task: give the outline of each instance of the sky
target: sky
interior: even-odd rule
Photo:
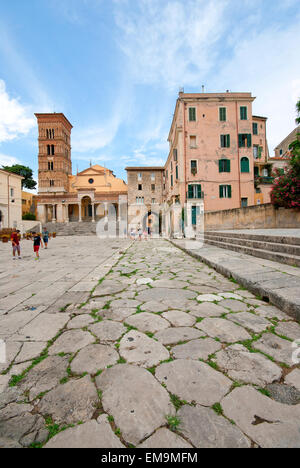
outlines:
[[[253,114],[267,116],[267,137],[271,156],[275,147],[295,126],[295,106],[300,94],[300,15],[299,0],[28,0],[2,1],[0,3],[0,165],[22,164],[32,167],[36,179],[38,166],[37,122],[33,113],[62,112],[72,124],[72,154],[73,172],[84,170],[92,163],[108,167],[119,177],[126,180],[125,166],[163,165],[168,155],[168,135],[179,89],[184,88],[185,92],[201,92],[203,84],[206,92],[251,92],[256,98],[253,104]]]

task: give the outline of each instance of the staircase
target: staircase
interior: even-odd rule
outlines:
[[[52,223],[50,222],[42,225],[48,229],[49,233],[56,232],[56,236],[70,236],[74,235],[79,236],[89,236],[96,235],[96,223],[88,222],[81,222],[59,223]]]
[[[300,267],[300,237],[296,237],[254,234],[217,231],[209,231],[204,233],[204,237],[200,240],[204,240],[205,244],[212,245],[225,249],[239,252],[277,262],[294,266]]]

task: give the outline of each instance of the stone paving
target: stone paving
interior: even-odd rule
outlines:
[[[23,260],[14,261],[9,257],[10,251],[6,245],[0,245],[1,262],[0,273],[0,336],[7,344],[7,360],[0,368],[0,447],[190,448],[217,447],[300,447],[300,366],[293,362],[294,340],[300,339],[300,325],[291,316],[264,301],[164,240],[135,241],[69,237],[56,239],[51,242],[47,251],[41,251],[41,261],[34,261],[30,243],[23,242]]]

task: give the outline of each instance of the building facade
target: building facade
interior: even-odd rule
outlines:
[[[71,134],[72,126],[63,114],[36,114],[39,132],[39,172],[37,206],[38,219],[43,223],[52,222],[81,222],[86,221],[95,222],[107,216],[110,210],[114,211],[116,218],[120,218],[122,206],[127,205],[127,185],[123,180],[116,178],[112,171],[101,166],[94,165],[76,175],[72,175],[71,148]]]
[[[0,169],[0,229],[18,227],[21,222],[22,218],[22,183],[23,177],[13,173],[6,171]]]

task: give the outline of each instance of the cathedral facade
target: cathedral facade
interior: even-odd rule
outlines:
[[[75,175],[72,174],[71,148],[71,135],[72,125],[62,113],[54,113],[52,114],[35,114],[38,124],[39,138],[38,136],[39,148],[38,161],[39,165],[38,180],[37,214],[39,219],[42,223],[53,222],[61,223],[90,221],[95,222],[106,216],[112,207],[118,220],[121,216],[122,206],[127,208],[127,184],[121,179],[116,178],[112,171],[99,165],[94,165]]]

